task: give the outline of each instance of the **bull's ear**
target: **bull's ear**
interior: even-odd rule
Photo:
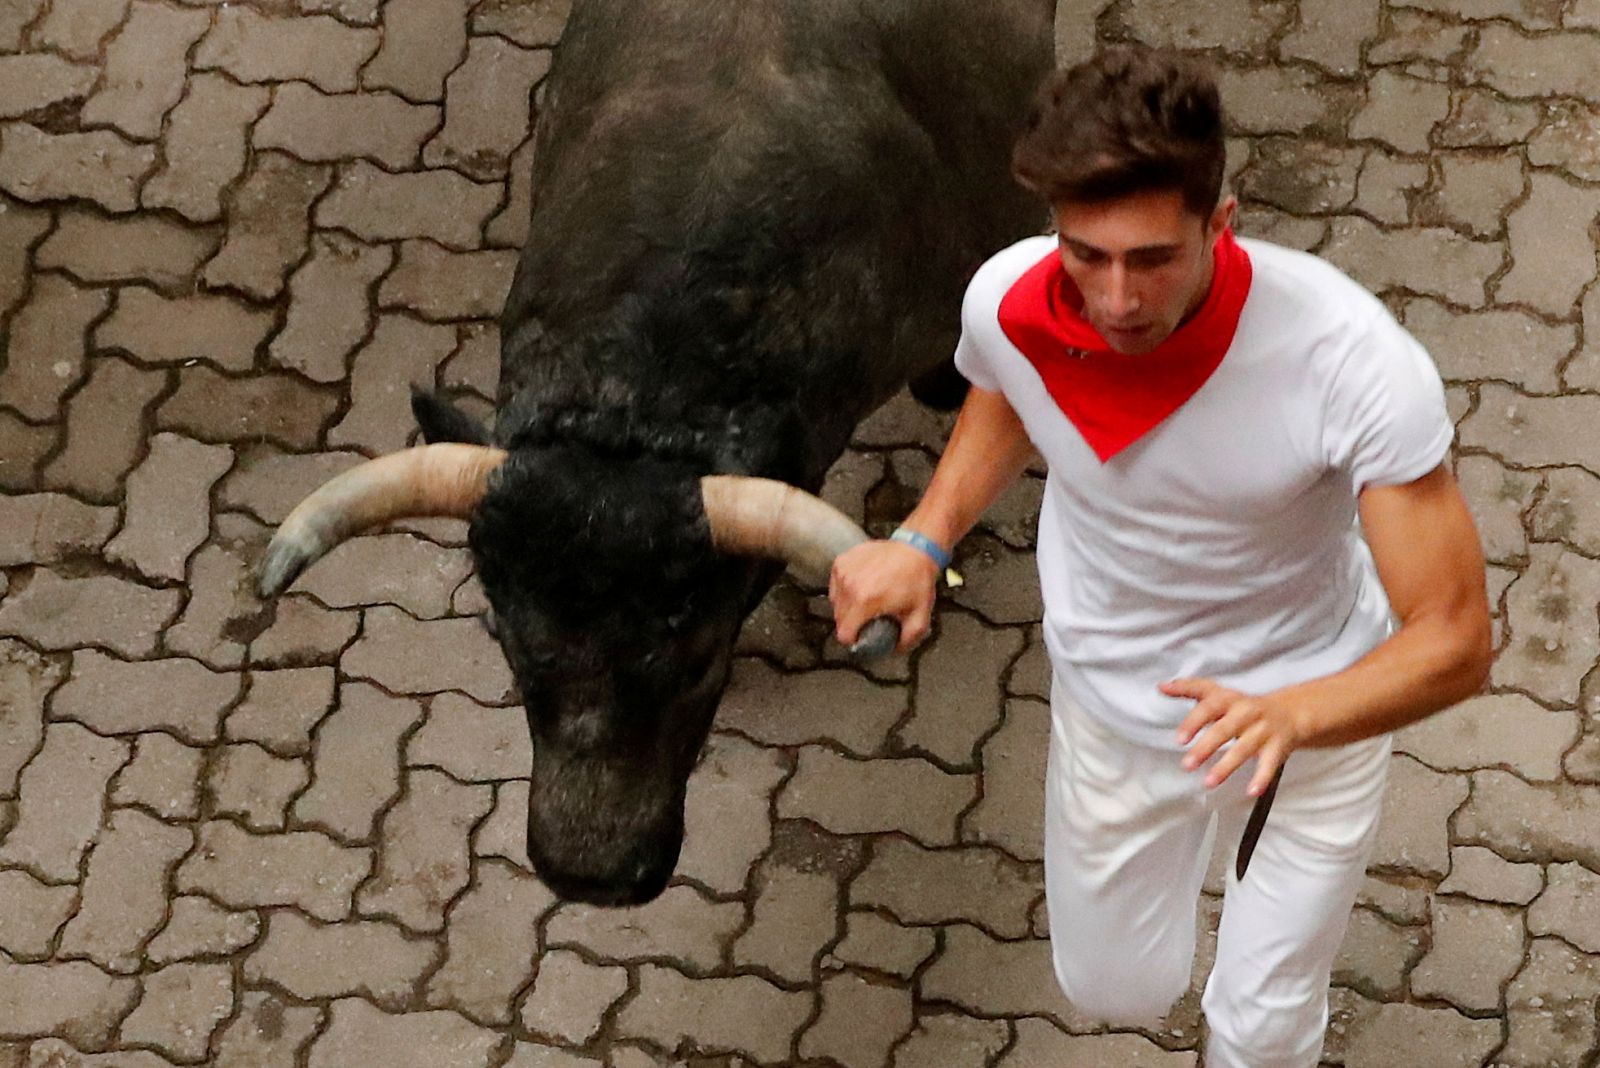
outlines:
[[[414,416],[427,443],[454,442],[487,445],[490,440],[487,430],[475,419],[435,393],[413,386],[411,392],[411,405]]]

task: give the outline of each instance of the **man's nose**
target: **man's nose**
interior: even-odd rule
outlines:
[[[1130,273],[1124,264],[1112,263],[1107,281],[1105,310],[1109,318],[1120,321],[1135,315],[1140,309],[1141,301]]]

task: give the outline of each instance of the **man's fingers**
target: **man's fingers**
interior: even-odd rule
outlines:
[[[1220,718],[1226,714],[1229,704],[1228,696],[1221,692],[1214,692],[1198,702],[1178,727],[1178,741],[1180,745],[1186,745],[1208,724]]]
[[[1197,700],[1202,699],[1218,688],[1218,684],[1213,680],[1206,678],[1180,678],[1161,683],[1158,688],[1167,696],[1192,698]]]
[[[1208,789],[1220,785],[1248,759],[1255,755],[1262,747],[1266,731],[1264,725],[1257,723],[1246,729],[1237,737],[1234,744],[1210,771],[1206,777],[1205,784]]]

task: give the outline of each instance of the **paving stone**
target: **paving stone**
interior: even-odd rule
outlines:
[[[1355,197],[1365,151],[1305,138],[1272,137],[1257,141],[1250,165],[1239,175],[1236,184],[1240,195],[1293,214],[1326,214],[1349,206]]]
[[[453,1013],[442,1011],[388,1015],[357,998],[335,1000],[331,1008],[331,1022],[312,1047],[307,1068],[339,1068],[352,1064],[383,1064],[392,1068],[488,1068],[490,1057],[500,1044],[500,1036],[471,1024]]]
[[[223,712],[237,697],[242,683],[238,674],[215,672],[197,662],[179,657],[130,663],[117,660],[93,650],[82,650],[75,655],[72,676],[57,694],[53,703],[53,718],[75,720],[103,734],[128,734],[156,730],[168,731],[188,743],[203,745],[218,740]]]
[[[186,285],[200,263],[215,249],[215,240],[206,232],[153,217],[104,218],[85,211],[64,211],[58,225],[35,254],[40,267],[65,269],[76,277],[91,282],[142,280],[167,288]]]
[[[980,1020],[952,1013],[920,1015],[915,1028],[904,1042],[895,1049],[891,1068],[920,1068],[927,1065],[939,1065],[943,1068],[987,1068],[996,1054],[1010,1041],[1008,1028],[1003,1021]]]
[[[1262,54],[1269,39],[1281,30],[1288,14],[1288,8],[1229,0],[1210,5],[1203,14],[1190,6],[1170,0],[1132,0],[1116,8],[1121,28],[1135,39],[1150,45],[1180,48],[1222,48],[1244,55]]]
[[[157,1054],[146,1051],[121,1051],[103,1054],[83,1054],[69,1044],[58,1039],[48,1039],[32,1043],[28,1055],[27,1068],[173,1068],[173,1062]],[[19,1059],[16,1063],[19,1068],[25,1064]]]
[[[252,661],[259,666],[305,666],[337,663],[342,650],[349,646],[360,626],[360,613],[324,609],[308,597],[288,596],[276,600],[276,619],[250,646]]]
[[[543,976],[550,958],[540,956],[539,921],[555,905],[554,895],[530,874],[499,864],[478,865],[476,882],[451,910],[446,935],[446,963],[428,980],[426,1000],[435,1007],[452,1008],[481,1023],[504,1026],[512,1021],[512,1000],[524,989],[537,966]],[[626,973],[616,968],[614,972],[626,988]],[[573,1011],[583,1014],[581,1006],[572,1004]],[[578,992],[562,989],[569,998]],[[529,1021],[525,1004],[524,1022]]]
[[[225,543],[205,545],[190,561],[188,578],[189,600],[179,618],[166,632],[165,641],[170,652],[195,658],[215,669],[222,670],[239,667],[243,662],[248,636],[258,627],[256,622],[265,609],[254,593],[254,582],[244,546],[229,539]],[[230,525],[235,517],[218,517]]]
[[[296,832],[266,836],[252,835],[228,821],[212,821],[201,825],[199,845],[178,870],[175,886],[178,891],[204,893],[231,909],[290,904],[328,923],[349,916],[352,893],[371,869],[371,852],[366,849],[344,847],[317,832]]]
[[[1473,773],[1472,796],[1455,820],[1454,837],[1459,844],[1484,845],[1505,858],[1517,861],[1577,861],[1592,869],[1600,869],[1600,788],[1574,784],[1530,785],[1505,772],[1492,770]]]
[[[1559,468],[1545,473],[1547,490],[1533,510],[1532,519],[1533,536],[1539,540],[1560,540],[1586,554],[1600,556],[1600,476],[1578,468]]]
[[[1537,864],[1518,864],[1504,860],[1491,850],[1477,846],[1459,846],[1451,850],[1451,874],[1438,887],[1440,894],[1457,893],[1481,900],[1526,906],[1545,888],[1542,872]]]
[[[464,250],[478,247],[483,226],[499,206],[502,191],[498,185],[477,183],[452,171],[438,169],[406,174],[390,174],[359,160],[342,169],[332,192],[317,205],[315,219],[319,227],[341,228],[368,242],[413,238],[429,238],[451,248]]]
[[[812,1013],[813,997],[810,993],[787,992],[755,976],[693,980],[667,968],[646,964],[638,968],[638,993],[617,1016],[618,1035],[645,1039],[672,1050],[686,1039],[707,1053],[736,1052],[764,1062],[779,1062],[788,1058],[792,1037]]]
[[[344,26],[335,19],[322,15],[282,18],[268,17],[246,7],[224,5],[219,9],[216,24],[195,53],[193,64],[197,70],[222,69],[242,83],[306,80],[325,92],[351,92],[357,87],[357,71],[377,51],[380,36],[377,30]]]
[[[1469,784],[1465,776],[1439,774],[1428,769],[1409,757],[1398,756],[1392,760],[1389,771],[1390,781],[1385,795],[1377,841],[1369,866],[1381,869],[1395,869],[1443,877],[1449,866],[1448,817],[1467,799]]]
[[[599,1032],[605,1013],[628,991],[628,973],[621,967],[592,965],[576,954],[563,950],[552,950],[537,959],[538,976],[519,1010],[522,1027],[532,1032],[574,1045],[584,1045]]]
[[[298,0],[298,10],[303,13],[329,13],[337,16],[340,20],[359,25],[377,25],[381,0]]]
[[[8,312],[26,296],[31,285],[38,285],[38,279],[32,278],[29,264],[31,251],[51,227],[54,219],[49,211],[25,206],[0,196],[0,317]]]
[[[41,53],[0,56],[0,119],[19,118],[65,101],[80,100],[88,95],[97,78],[97,69],[92,66],[76,64],[56,55]]]
[[[1466,59],[1464,74],[1469,81],[1491,87],[1511,97],[1572,96],[1593,102],[1600,101],[1600,40],[1590,35],[1577,33],[1531,36],[1505,24],[1489,24],[1482,28],[1476,46]]]
[[[492,808],[492,791],[484,786],[458,784],[441,773],[419,768],[407,775],[407,791],[400,801],[384,815],[381,826],[382,843],[373,880],[363,886],[356,899],[362,915],[392,917],[412,931],[433,932],[443,929],[445,909],[470,880],[469,830]]]
[[[233,463],[233,453],[225,447],[210,446],[171,434],[157,434],[151,439],[149,455],[128,477],[126,515],[122,528],[106,547],[106,558],[138,570],[147,577],[183,581],[188,558],[208,536],[210,525],[209,495],[212,487]]]
[[[1520,466],[1544,466],[1580,464],[1592,470],[1600,470],[1600,443],[1592,447],[1582,431],[1600,417],[1600,402],[1589,396],[1529,397],[1499,383],[1485,383],[1479,387],[1479,404],[1460,426],[1461,446],[1493,452],[1506,462]]]
[[[422,709],[415,700],[390,696],[370,686],[354,682],[340,687],[339,707],[318,726],[313,763],[314,783],[294,804],[293,813],[295,820],[327,828],[343,839],[365,842],[372,838],[378,813],[399,794],[401,786],[400,739],[422,718]],[[263,705],[262,716],[271,707]]]
[[[1192,1051],[1167,1051],[1147,1038],[1130,1034],[1098,1035],[1069,1035],[1041,1020],[1022,1020],[1017,1023],[1018,1041],[997,1063],[997,1068],[1096,1068],[1101,1065],[1117,1065],[1121,1068],[1192,1068],[1197,1062]]]
[[[1350,923],[1333,967],[1333,981],[1339,985],[1348,986],[1370,997],[1385,1001],[1398,1000],[1403,992],[1406,975],[1424,954],[1420,928],[1398,925],[1369,910],[1357,909],[1352,912]]]
[[[291,800],[308,783],[309,771],[303,762],[275,757],[255,744],[227,745],[215,758],[208,770],[206,787],[210,810],[214,815],[238,815],[249,829],[257,831],[282,830],[285,825],[287,808]]]
[[[957,816],[977,798],[977,781],[972,775],[951,775],[920,758],[857,760],[840,756],[822,747],[808,746],[800,750],[797,771],[778,795],[776,813],[781,818],[807,818],[834,832],[846,834],[900,831],[929,846],[955,844]]]
[[[23,30],[37,18],[44,5],[44,0],[17,0],[17,2],[0,9],[0,49],[15,51],[22,47]]]
[[[1551,712],[1521,694],[1495,694],[1476,697],[1401,730],[1395,736],[1395,751],[1409,754],[1436,770],[1470,770],[1483,767],[1504,767],[1526,779],[1550,781],[1560,777],[1562,756],[1580,736],[1581,725],[1576,712]]]
[[[144,363],[171,364],[205,360],[225,370],[240,372],[253,368],[256,351],[275,326],[271,313],[255,310],[229,297],[199,294],[169,299],[147,288],[134,286],[121,289],[115,312],[95,330],[97,347],[126,352]]]
[[[527,781],[502,782],[496,786],[496,804],[490,815],[478,828],[474,835],[473,855],[483,857],[500,857],[531,873],[533,868],[526,848],[527,818],[530,789]],[[742,887],[743,872],[739,876]],[[688,852],[688,840],[684,851]]]
[[[153,652],[160,628],[174,617],[181,594],[175,590],[154,590],[106,575],[80,579],[62,578],[50,571],[35,572],[25,588],[14,591],[0,602],[0,636],[22,637],[47,650],[65,650],[87,645],[103,646],[126,656],[148,656]]]
[[[965,813],[961,821],[961,840],[998,846],[1011,855],[1026,860],[1043,859],[1043,791],[1050,730],[1049,706],[1031,700],[1010,700],[1002,728],[985,742],[981,756],[983,794],[977,805]]]
[[[233,1011],[235,996],[232,969],[226,964],[182,963],[171,965],[143,978],[144,992],[139,1005],[122,1024],[121,1041],[155,1046],[174,1060],[196,1062],[205,1057],[212,1034]]]
[[[301,82],[287,82],[276,91],[272,105],[253,131],[255,147],[281,149],[304,161],[337,162],[356,157],[368,159],[394,170],[414,166],[423,143],[441,124],[439,108],[411,104],[391,94],[379,92],[325,94]]]
[[[73,886],[48,886],[23,870],[0,871],[0,900],[6,901],[6,908],[0,911],[0,949],[14,957],[46,957],[50,955],[52,941],[76,907],[78,892]]]
[[[381,315],[371,340],[354,354],[350,376],[350,408],[343,418],[328,432],[328,445],[359,448],[375,455],[395,451],[406,446],[414,423],[410,407],[411,388],[431,386],[437,366],[453,352],[456,346],[455,330],[447,326],[423,323],[402,315]]]
[[[19,641],[0,640],[0,798],[14,798],[19,773],[38,749],[38,745],[45,735],[45,701],[67,675],[66,664],[40,656]]]
[[[1300,0],[1295,27],[1278,44],[1280,56],[1310,61],[1341,75],[1350,75],[1359,70],[1363,45],[1379,36],[1380,0],[1358,0],[1354,3],[1337,0]]]
[[[1529,932],[1535,935],[1554,935],[1589,953],[1600,953],[1600,877],[1578,863],[1551,864],[1547,872],[1548,886],[1527,912],[1527,925]]]
[[[0,393],[7,405],[31,420],[49,421],[58,415],[62,399],[83,377],[86,354],[86,338],[90,324],[104,313],[110,303],[110,293],[104,290],[82,289],[58,274],[38,274],[32,295],[12,319],[7,366],[0,373]]]
[[[395,604],[415,616],[432,619],[451,614],[451,594],[472,571],[472,559],[466,550],[445,548],[401,533],[349,539],[331,551],[320,566],[307,573],[294,587],[309,593],[325,604],[338,608],[382,603]]]
[[[762,657],[792,670],[814,668],[819,662],[818,647],[831,631],[831,624],[816,617],[807,609],[806,596],[789,581],[781,578],[743,624],[737,637],[734,652],[737,657]]]
[[[118,521],[116,508],[90,506],[63,494],[40,493],[0,497],[0,568],[31,564],[55,564],[76,555],[95,554],[110,536]]]
[[[379,295],[380,305],[387,309],[407,309],[431,321],[495,318],[505,302],[516,264],[517,252],[493,250],[460,253],[448,251],[430,241],[414,240],[402,243],[398,264],[384,281]],[[380,319],[380,328],[391,319]]]
[[[335,681],[334,671],[326,666],[252,672],[247,697],[225,718],[224,733],[232,741],[252,741],[279,755],[302,756],[310,750],[311,732],[333,706]]]
[[[618,909],[567,904],[552,913],[545,927],[546,945],[558,947],[580,947],[602,958],[621,961],[672,960],[706,972],[719,966],[723,946],[744,923],[744,907],[736,902],[711,902],[689,886],[673,885],[652,902],[638,907]]]
[[[1015,630],[991,630],[968,616],[953,613],[942,616],[937,637],[917,663],[917,693],[913,718],[896,732],[903,744],[925,751],[947,765],[972,766],[978,739],[994,727],[994,719],[986,717],[984,710],[989,708],[991,717],[1002,705],[1000,681],[1005,669],[1022,649],[1023,636]]]
[[[526,715],[522,708],[485,708],[458,694],[445,693],[433,698],[426,722],[408,741],[406,759],[408,765],[438,767],[458,779],[474,782],[488,782],[527,777],[532,763],[532,751]]]
[[[1531,392],[1559,392],[1558,367],[1577,343],[1576,327],[1561,325],[1548,325],[1525,313],[1496,309],[1467,313],[1453,311],[1431,299],[1408,300],[1403,308],[1406,327],[1430,350],[1445,380],[1460,381],[1490,378],[1509,381]]]
[[[1600,564],[1571,552],[1556,544],[1530,545],[1528,569],[1506,590],[1507,619],[1513,640],[1497,659],[1490,674],[1494,685],[1522,688],[1546,703],[1570,705],[1578,700],[1581,680],[1600,655],[1600,637],[1594,626],[1595,605],[1600,605]]]
[[[511,1059],[506,1062],[505,1068],[603,1068],[602,1062],[561,1049],[524,1042],[517,1042]],[[620,1068],[623,1062],[619,1060],[613,1062],[613,1068]]]
[[[1343,217],[1333,220],[1330,239],[1322,255],[1370,289],[1407,288],[1475,309],[1485,304],[1485,280],[1502,266],[1502,251],[1497,243],[1474,241],[1442,228],[1422,228],[1386,233],[1365,220]]]
[[[271,445],[257,444],[241,448],[236,464],[219,487],[218,501],[224,508],[246,510],[266,524],[280,524],[300,502],[327,481],[362,462],[364,458],[360,454],[348,451],[305,453],[286,453]]]
[[[497,394],[500,363],[500,337],[498,327],[495,323],[474,322],[462,324],[458,327],[459,344],[457,350],[441,368],[438,375],[439,384],[443,389],[469,390],[490,401]]]
[[[200,72],[191,77],[187,92],[170,114],[164,139],[166,149],[160,168],[143,186],[140,199],[146,208],[171,208],[193,222],[211,222],[223,218],[222,193],[241,175],[246,167],[250,129],[268,106],[271,97],[266,86],[242,86],[221,75]]]
[[[24,866],[54,883],[78,881],[81,861],[100,833],[103,798],[108,781],[128,759],[129,747],[123,742],[98,736],[76,724],[52,724],[46,729],[42,748],[21,772],[18,784],[18,819],[0,847],[0,864]]]
[[[0,958],[0,1038],[40,1038],[56,1035],[80,1045],[96,1046],[106,1042],[117,1023],[138,997],[138,983],[131,978],[113,977],[86,963],[16,964]]]
[[[217,1047],[216,1068],[295,1068],[300,1062],[296,1056],[320,1026],[324,1011],[321,1007],[291,1005],[270,992],[246,991],[240,994],[241,1012],[223,1031]]]
[[[75,59],[90,60],[97,58],[102,40],[121,24],[128,15],[128,0],[53,0],[46,16],[31,32],[34,47],[44,46],[57,50]]]
[[[208,30],[211,18],[206,11],[178,9],[145,0],[133,0],[127,21],[106,48],[103,75],[93,95],[85,103],[80,116],[85,124],[113,126],[135,140],[152,141],[161,135],[163,118],[184,92],[187,52]]]
[[[397,1010],[407,1002],[438,954],[435,943],[410,937],[397,926],[386,922],[351,920],[331,925],[316,924],[291,912],[276,912],[269,916],[265,937],[245,960],[242,974],[248,983],[272,983],[305,1001],[358,994],[383,1007]]]
[[[1560,168],[1572,176],[1587,181],[1600,180],[1600,119],[1596,118],[1591,107],[1570,102],[1555,102],[1550,106],[1547,119],[1528,143],[1528,159],[1536,166]]]
[[[274,339],[269,349],[273,363],[298,371],[318,382],[333,382],[346,376],[349,356],[370,330],[372,317],[369,307],[369,292],[374,282],[388,271],[396,256],[391,246],[368,246],[338,233],[319,232],[313,237],[311,257],[297,269],[289,281],[290,305],[283,329]]]
[[[1554,939],[1534,939],[1528,953],[1528,963],[1507,988],[1508,1041],[1495,1059],[1509,1068],[1526,1068],[1580,1062],[1600,1037],[1596,1032],[1595,1010],[1600,984],[1600,958],[1584,955]]]
[[[467,59],[448,77],[444,127],[425,147],[422,160],[430,166],[453,166],[478,179],[504,178],[513,153],[530,132],[530,108],[523,105],[550,67],[551,54],[548,50],[528,51],[497,37],[476,37],[469,43]]]
[[[828,740],[862,756],[877,751],[883,744],[891,727],[903,716],[908,703],[905,689],[877,685],[848,670],[822,670],[787,676],[754,659],[741,659],[734,663],[731,680],[717,715],[720,728],[736,731],[766,745],[791,746]]]
[[[111,792],[112,803],[119,806],[140,806],[167,820],[197,818],[199,811],[198,786],[204,758],[202,750],[185,745],[166,733],[153,732],[137,735],[134,739],[134,755],[117,777]]]
[[[342,660],[343,670],[350,676],[369,679],[394,692],[421,694],[459,690],[486,704],[504,703],[513,683],[500,649],[475,619],[413,620],[398,609],[380,606],[365,611],[365,632]]]
[[[532,193],[533,142],[531,137],[516,150],[509,163],[506,200],[505,205],[487,226],[485,233],[488,246],[521,249],[527,242],[530,224]]]
[[[1413,996],[1442,998],[1464,1011],[1496,1011],[1500,1006],[1503,987],[1522,966],[1524,951],[1524,924],[1520,911],[1493,905],[1442,899],[1434,904],[1433,947],[1409,976]]]
[[[1338,98],[1331,86],[1316,75],[1301,69],[1272,67],[1245,69],[1223,67],[1218,72],[1218,83],[1223,99],[1229,103],[1228,116],[1237,131],[1250,134],[1296,133],[1323,126],[1328,119]]]
[[[110,212],[128,212],[135,209],[137,184],[151,171],[155,161],[155,146],[131,144],[110,130],[53,134],[21,121],[0,125],[0,188],[21,200],[31,202],[78,199],[92,200]]]
[[[791,984],[811,984],[817,957],[838,932],[839,884],[834,874],[773,862],[762,865],[755,876],[755,894],[751,907],[751,923],[731,945],[734,963],[741,968],[758,967]]]
[[[221,251],[207,264],[202,278],[209,287],[237,289],[259,300],[273,299],[281,292],[290,270],[306,255],[310,227],[309,216],[313,203],[327,190],[333,173],[329,167],[305,163],[276,151],[256,154],[254,170],[228,196],[228,233]]]
[[[886,909],[903,923],[933,925],[965,921],[973,923],[999,938],[1025,938],[1030,932],[1030,908],[1044,888],[1024,865],[993,850],[974,847],[931,851],[899,838],[887,838],[876,843],[871,861],[850,886],[851,907],[875,907]]]
[[[1486,1056],[1502,1040],[1498,1021],[1470,1019],[1451,1009],[1390,1004],[1382,1006],[1367,1022],[1352,1030],[1345,1055],[1345,1068],[1390,1068],[1396,1050],[1406,1050],[1409,1068],[1468,1068],[1481,1064]]]
[[[1357,211],[1371,216],[1380,222],[1397,226],[1405,225],[1411,220],[1411,201],[1428,183],[1430,176],[1426,161],[1393,156],[1380,149],[1375,149],[1365,159],[1358,174],[1356,194],[1351,206]]]
[[[445,77],[461,63],[466,50],[467,29],[465,20],[470,0],[386,0],[383,10],[383,43],[378,53],[361,73],[364,86],[389,88],[411,101],[439,101],[445,97]]]
[[[1456,477],[1471,511],[1487,558],[1514,566],[1525,560],[1527,552],[1527,534],[1522,517],[1530,508],[1540,484],[1537,475],[1506,468],[1490,456],[1465,456],[1456,461]]]
[[[921,974],[920,987],[922,999],[953,1003],[976,1015],[988,1017],[1029,1015],[1049,1017],[1070,1027],[1082,1021],[1069,1006],[1055,979],[1049,942],[1036,939],[1013,942],[996,941],[974,927],[959,923],[944,930],[945,944],[941,955]]]
[[[142,947],[163,924],[167,905],[166,883],[172,871],[193,844],[193,835],[187,828],[171,826],[131,808],[112,811],[108,826],[90,854],[79,910],[63,932],[58,955],[65,958],[86,957],[108,971],[129,975],[139,969]]]
[[[266,439],[290,449],[307,450],[316,448],[321,431],[336,409],[338,398],[286,374],[265,374],[246,379],[227,378],[206,365],[185,366],[177,372],[179,387],[158,409],[157,418],[159,427],[186,432],[206,440],[230,442]]]
[[[260,915],[254,912],[230,912],[199,896],[179,896],[173,900],[170,915],[161,931],[149,944],[145,952],[147,959],[158,965],[195,958],[230,956],[255,943],[261,932]]]
[[[1425,925],[1429,920],[1433,882],[1418,876],[1394,875],[1375,876],[1368,874],[1357,894],[1357,904],[1370,908],[1392,922],[1409,926]]]
[[[1586,293],[1581,309],[1586,338],[1590,341],[1578,351],[1563,370],[1562,379],[1567,387],[1580,390],[1600,388],[1600,342],[1600,305],[1600,285],[1592,285]]]
[[[1424,201],[1423,222],[1463,225],[1479,236],[1493,236],[1503,228],[1506,211],[1524,192],[1525,182],[1521,160],[1514,156],[1487,158],[1450,153],[1438,156],[1442,181],[1437,191]]]
[[[821,1014],[802,1036],[798,1050],[802,1057],[829,1057],[848,1068],[877,1068],[887,1062],[891,1047],[911,1030],[913,1025],[912,992],[904,987],[884,985],[851,974],[838,974],[825,979],[820,987]]]
[[[140,421],[144,407],[165,389],[166,374],[139,370],[121,359],[103,358],[92,362],[89,381],[68,401],[66,411],[66,447],[43,469],[44,482],[49,488],[62,489],[103,504],[115,499],[121,478],[134,465],[143,438]]]
[[[1372,75],[1367,87],[1367,103],[1352,118],[1348,134],[1353,138],[1378,140],[1404,153],[1423,153],[1428,150],[1431,130],[1448,116],[1451,100],[1449,87],[1427,80],[1409,77],[1394,71],[1382,70]]]
[[[498,34],[526,47],[551,46],[559,40],[570,14],[572,0],[485,0],[475,7],[472,14],[472,33],[477,34]]]
[[[41,481],[35,474],[40,459],[55,447],[57,435],[56,428],[52,426],[32,427],[0,406],[0,488],[9,492],[28,492],[41,487]]]
[[[1038,622],[1042,617],[1042,603],[1039,595],[1037,569],[1032,553],[1003,548],[988,538],[972,538],[963,544],[974,546],[970,552],[963,552],[958,566],[967,582],[952,595],[956,603],[977,613],[993,625],[1007,625]]]
[[[1600,211],[1600,196],[1588,188],[1577,186],[1558,176],[1537,172],[1529,176],[1531,191],[1527,200],[1509,214],[1507,223],[1513,266],[1496,286],[1496,299],[1503,303],[1521,303],[1552,316],[1565,317],[1572,315],[1582,290],[1596,277],[1595,246],[1588,230]]]
[[[1401,0],[1397,6],[1420,8],[1457,18],[1472,20],[1510,20],[1530,29],[1554,29],[1560,25],[1560,7],[1546,4],[1528,3],[1517,0]]]
[[[750,868],[773,841],[770,811],[772,793],[788,771],[780,754],[731,735],[713,733],[688,784],[684,808],[684,841],[677,867],[677,876],[692,879],[718,894],[736,894],[744,889]],[[519,838],[526,817],[518,813]]]
[[[874,912],[852,911],[846,915],[846,934],[829,956],[839,962],[907,978],[936,950],[936,937],[933,931],[925,928],[908,928],[886,919]],[[937,1025],[932,1031],[943,1031]]]
[[[1541,110],[1534,105],[1505,100],[1497,95],[1482,89],[1466,88],[1456,92],[1451,118],[1435,131],[1436,143],[1443,147],[1497,147],[1522,146],[1540,122]]]

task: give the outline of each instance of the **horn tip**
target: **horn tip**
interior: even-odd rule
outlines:
[[[293,582],[312,558],[313,554],[306,551],[304,547],[289,541],[275,539],[269,546],[258,568],[258,590],[263,599],[277,596]]]

